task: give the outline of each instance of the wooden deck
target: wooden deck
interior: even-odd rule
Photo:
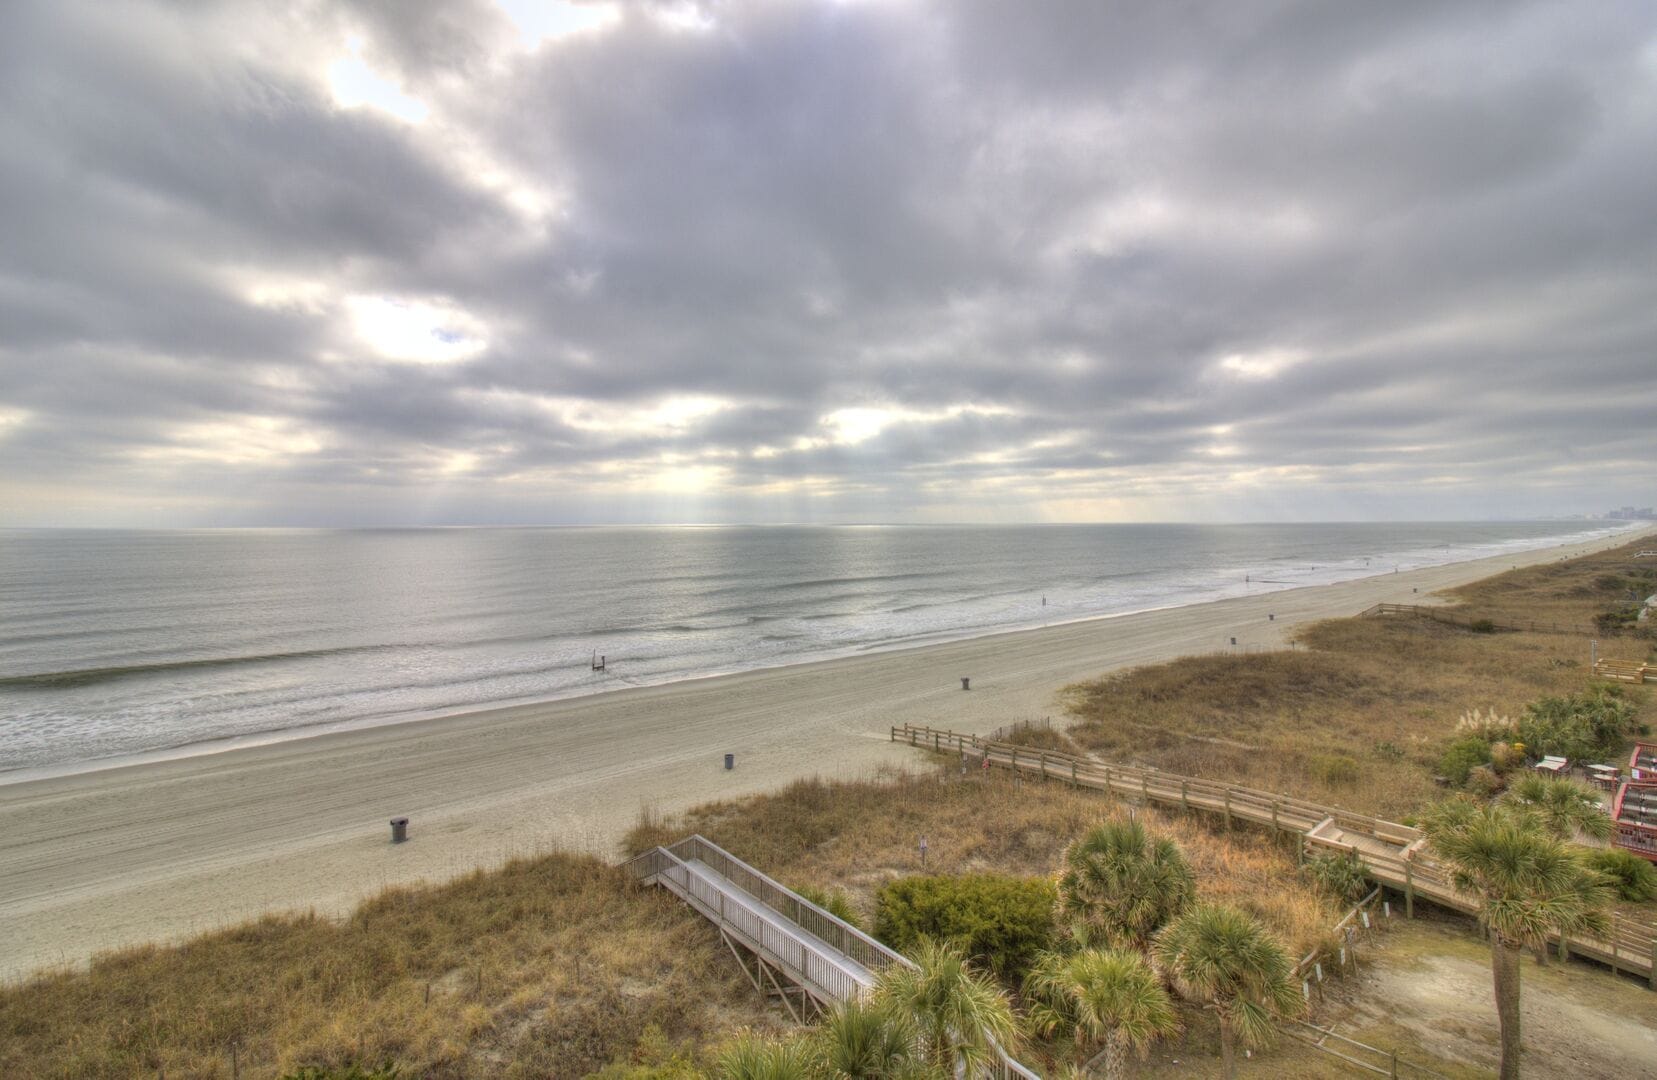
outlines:
[[[873,988],[880,972],[893,965],[911,965],[911,961],[777,882],[697,834],[665,847],[656,847],[622,864],[641,883],[665,887],[714,924],[758,991],[778,998],[796,1020],[803,1022],[842,1001],[863,995]],[[1039,1080],[1039,1076],[1001,1051],[998,1062],[985,1074],[992,1080]]]
[[[1409,916],[1418,897],[1469,914],[1477,913],[1477,902],[1453,888],[1449,872],[1426,851],[1424,836],[1415,828],[1281,794],[1145,768],[1107,763],[1055,751],[1037,750],[944,730],[906,725],[891,728],[891,740],[941,752],[965,753],[1021,775],[1034,775],[1123,797],[1225,815],[1228,825],[1234,818],[1295,835],[1300,853],[1308,847],[1354,853],[1374,881],[1402,894]],[[1657,991],[1657,927],[1615,916],[1609,940],[1569,937],[1564,943],[1552,937],[1565,955],[1577,954],[1642,977]]]
[[[1657,667],[1640,661],[1600,658],[1595,661],[1592,671],[1595,676],[1612,680],[1638,684],[1649,682],[1657,682]]]

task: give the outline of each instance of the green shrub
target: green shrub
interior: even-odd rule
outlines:
[[[1302,871],[1308,880],[1338,901],[1352,903],[1364,897],[1373,888],[1362,864],[1353,857],[1332,852],[1313,856],[1306,861]]]
[[[1486,765],[1491,761],[1491,746],[1483,737],[1474,735],[1457,739],[1448,746],[1440,758],[1439,771],[1455,785],[1460,786],[1466,783],[1470,772],[1473,768]]]
[[[1657,866],[1630,852],[1615,848],[1594,848],[1587,851],[1583,860],[1590,868],[1608,877],[1621,900],[1632,902],[1646,902],[1657,898]]]
[[[813,886],[803,885],[793,888],[800,896],[852,926],[862,929],[862,925],[847,893],[842,888],[836,888],[831,891]]]
[[[1518,736],[1531,756],[1560,755],[1574,760],[1603,758],[1618,753],[1633,727],[1634,708],[1618,688],[1599,686],[1574,695],[1542,698],[1528,705],[1518,724]]]
[[[1404,749],[1391,741],[1383,741],[1376,744],[1373,749],[1376,756],[1388,761],[1397,762],[1402,761],[1406,755]]]
[[[1472,621],[1469,625],[1469,628],[1472,632],[1480,634],[1494,634],[1496,631],[1496,627],[1493,621],[1489,619],[1480,619]]]
[[[894,880],[882,886],[876,894],[875,936],[894,949],[909,955],[924,938],[952,945],[1005,980],[1020,980],[1039,953],[1051,948],[1055,937],[1054,908],[1057,894],[1053,881],[986,874],[961,876],[918,876]]]
[[[1356,759],[1346,754],[1317,754],[1312,757],[1311,762],[1312,773],[1319,780],[1331,787],[1346,787],[1356,783],[1361,775],[1361,769]]]

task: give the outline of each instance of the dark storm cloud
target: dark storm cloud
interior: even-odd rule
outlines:
[[[1258,516],[1334,517],[1365,509],[1454,517],[1476,491],[1525,512],[1569,511],[1642,498],[1657,412],[1657,14],[1644,4],[1441,3],[1005,4],[982,2],[631,4],[597,27],[527,46],[520,28],[493,2],[20,3],[0,9],[0,429],[11,521],[174,521],[548,520],[741,516]],[[341,70],[383,80],[367,105],[335,100]],[[421,124],[374,106],[426,110]]]

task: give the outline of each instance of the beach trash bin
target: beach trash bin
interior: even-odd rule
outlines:
[[[724,756],[724,767],[726,770],[730,770],[734,769],[734,753],[726,753]]]
[[[401,843],[407,840],[408,817],[397,817],[390,820],[393,843]]]
[[[970,690],[970,677],[961,677],[962,691]]]

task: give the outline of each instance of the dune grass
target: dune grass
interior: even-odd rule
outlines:
[[[0,990],[0,1075],[8,1078],[231,1077],[233,1056],[241,1078],[274,1077],[303,1065],[397,1062],[404,1076],[438,1078],[581,1076],[657,1043],[697,1051],[734,1026],[774,1024],[709,926],[668,896],[634,886],[621,871],[587,856],[554,854],[431,887],[388,890],[339,923],[316,917],[271,917],[172,946],[131,949],[97,958],[87,971],[50,974]]]
[[[1583,636],[1541,633],[1483,633],[1422,619],[1382,617],[1327,620],[1299,631],[1296,650],[1264,654],[1200,656],[1124,672],[1068,688],[1069,738],[1098,756],[1183,773],[1225,779],[1394,818],[1406,815],[1441,793],[1434,783],[1440,754],[1461,714],[1479,707],[1514,716],[1539,696],[1575,693],[1590,684],[1588,640]],[[1454,591],[1460,611],[1503,619],[1590,622],[1606,600],[1596,582],[1628,564],[1629,548],[1512,572]],[[1601,638],[1601,655],[1643,655],[1647,642],[1631,636]],[[1630,687],[1642,724],[1657,721],[1650,693]]]
[[[1098,792],[1073,790],[1058,782],[1024,781],[1002,770],[960,772],[952,761],[931,775],[900,775],[864,781],[801,780],[775,793],[704,806],[667,819],[647,814],[624,842],[634,852],[696,831],[790,886],[842,887],[867,926],[872,923],[874,893],[883,882],[917,873],[956,874],[987,872],[1028,876],[1055,875],[1064,847],[1107,815],[1126,812],[1124,804]],[[1241,829],[1228,833],[1210,816],[1142,807],[1135,811],[1150,830],[1169,836],[1181,846],[1196,875],[1200,897],[1239,906],[1261,918],[1298,956],[1324,941],[1341,911],[1297,874],[1292,849],[1261,832]],[[929,842],[924,869],[918,849],[921,836]]]

